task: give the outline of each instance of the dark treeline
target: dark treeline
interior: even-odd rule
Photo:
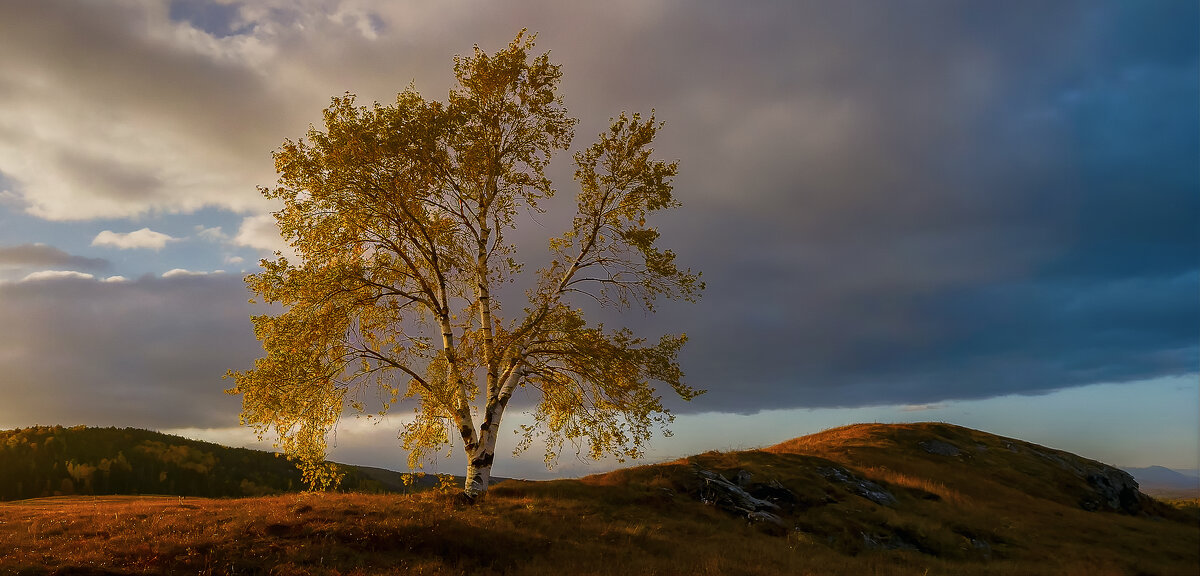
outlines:
[[[139,429],[41,426],[0,432],[0,501],[60,495],[154,494],[211,497],[255,496],[301,490],[303,486],[298,469],[291,462],[267,452],[222,446]],[[397,484],[386,472],[340,465],[345,476],[340,489],[350,491],[377,492],[397,490]]]

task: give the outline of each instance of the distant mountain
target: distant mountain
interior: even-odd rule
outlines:
[[[304,486],[294,464],[269,452],[223,446],[140,429],[40,426],[30,428],[0,431],[0,501],[60,495],[153,494],[216,497],[256,496],[301,490]],[[340,489],[361,492],[400,492],[405,490],[400,472],[339,464],[340,470],[345,476]]]
[[[1200,497],[1200,476],[1190,475],[1161,466],[1152,466],[1140,468],[1125,468],[1126,471],[1133,475],[1138,482],[1142,491],[1149,495],[1168,498]]]

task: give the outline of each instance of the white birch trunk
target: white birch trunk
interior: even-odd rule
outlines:
[[[476,453],[469,456],[464,488],[465,495],[472,499],[476,498],[485,493],[489,485],[492,466],[494,459],[496,439],[496,434],[485,434],[481,437]]]
[[[472,500],[487,491],[490,481],[490,474],[495,455],[495,450],[500,422],[509,399],[514,389],[526,372],[522,369],[513,369],[509,373],[495,400],[488,403],[475,450],[468,452],[468,466],[464,486],[464,494]]]

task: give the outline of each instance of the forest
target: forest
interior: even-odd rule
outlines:
[[[233,448],[135,428],[110,428],[38,426],[21,429],[0,431],[0,501],[68,495],[154,494],[207,497],[261,496],[298,490],[303,487],[298,469],[293,463],[272,453],[241,448]],[[338,464],[343,477],[342,490],[361,492],[388,492],[402,489],[399,474]]]

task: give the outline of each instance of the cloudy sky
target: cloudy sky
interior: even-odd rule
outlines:
[[[238,425],[239,398],[223,395],[225,370],[247,368],[260,350],[251,332],[243,276],[281,245],[257,186],[275,183],[270,153],[286,138],[300,138],[333,96],[353,91],[361,102],[388,102],[411,82],[427,99],[445,99],[452,55],[501,48],[524,26],[563,68],[566,105],[580,119],[574,148],[584,147],[619,111],[653,111],[667,123],[656,150],[681,163],[675,190],[685,207],[659,221],[664,241],[709,284],[701,303],[611,319],[652,334],[685,331],[691,340],[681,359],[690,383],[710,392],[678,410],[675,437],[655,442],[651,458],[763,445],[849,422],[943,420],[1054,446],[1119,465],[1197,468],[1200,403],[1200,11],[1195,1],[1123,2],[794,1],[730,2],[623,0],[603,3],[349,0],[0,0],[0,429],[49,423],[148,427],[241,445],[252,436]],[[399,413],[379,426],[348,419],[338,428],[334,458],[395,468],[405,459],[394,439]],[[534,260],[544,254],[536,244],[569,223],[570,213],[549,214],[521,231]],[[496,464],[498,476],[545,476],[539,453]],[[566,154],[553,172],[566,210],[574,195]],[[557,473],[594,471],[570,459]]]

